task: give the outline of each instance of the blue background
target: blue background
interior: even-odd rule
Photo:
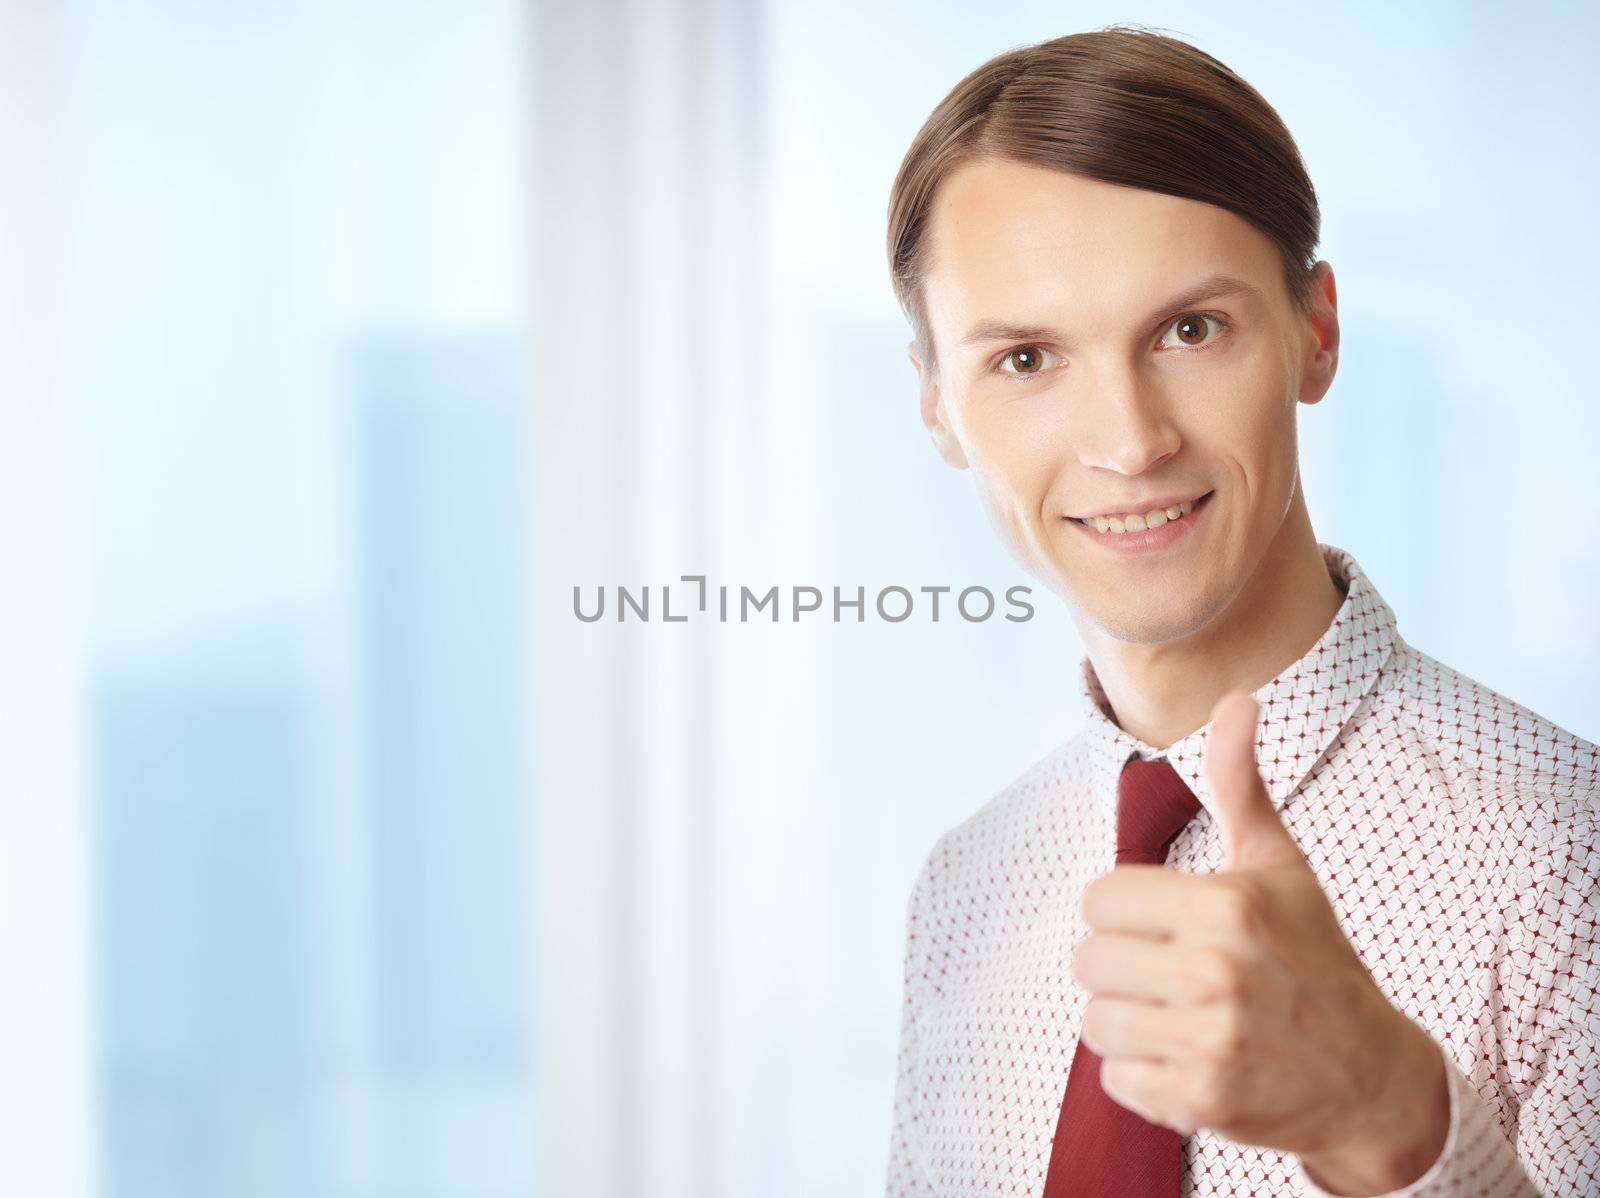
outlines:
[[[0,1084],[0,1108],[36,1121],[10,1156],[17,1192],[140,1197],[879,1193],[888,1140],[905,895],[930,844],[1073,729],[1078,642],[1064,614],[1036,583],[1032,624],[785,628],[576,626],[567,609],[572,585],[659,584],[693,571],[751,587],[1022,584],[960,477],[927,446],[882,254],[887,186],[919,122],[961,75],[1009,46],[1124,19],[1163,25],[1226,60],[1273,101],[1299,142],[1320,195],[1343,324],[1342,367],[1330,398],[1301,416],[1303,475],[1317,536],[1353,550],[1415,644],[1592,741],[1599,736],[1595,445],[1595,9],[1582,5],[1266,5],[718,4],[75,2],[3,10],[13,70],[4,133],[27,268],[50,279],[48,372],[29,310],[9,308],[0,335],[25,352],[11,372],[8,463],[46,448],[63,467],[9,489],[5,567],[41,589],[10,637],[68,647],[13,674],[2,711],[48,725],[5,810],[45,831],[0,859],[46,878],[6,964],[21,1005],[5,1048],[34,1052]]]

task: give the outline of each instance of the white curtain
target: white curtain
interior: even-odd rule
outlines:
[[[728,1145],[781,1117],[783,1077],[771,1078],[772,1112],[737,1109],[751,1090],[736,1072],[761,1053],[763,1030],[739,1025],[753,1008],[778,1014],[782,996],[749,993],[778,947],[748,936],[752,928],[775,927],[774,892],[743,877],[770,873],[761,855],[781,851],[782,762],[773,751],[784,710],[810,710],[806,693],[774,694],[774,674],[804,688],[799,638],[742,645],[727,627],[661,621],[659,587],[672,583],[675,615],[693,605],[697,591],[681,575],[707,575],[708,585],[768,577],[778,547],[805,535],[803,463],[777,408],[756,389],[769,372],[761,306],[768,295],[758,233],[762,46],[756,5],[673,3],[539,5],[532,72],[538,92],[535,402],[537,617],[531,670],[537,682],[535,845],[539,1192],[554,1195],[752,1193]],[[650,624],[584,623],[575,618],[573,590],[651,587]]]
[[[66,16],[58,6],[8,0],[0,6],[0,1193],[84,1198],[95,1173],[90,845],[85,769],[83,679],[84,546],[78,411],[69,382],[66,205],[70,164],[65,143],[69,65]]]

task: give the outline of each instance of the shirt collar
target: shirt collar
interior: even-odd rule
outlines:
[[[1253,693],[1261,709],[1256,732],[1256,760],[1275,808],[1297,789],[1374,686],[1398,636],[1393,612],[1347,550],[1326,544],[1318,544],[1333,579],[1347,585],[1346,598],[1323,635],[1307,653]],[[1212,797],[1202,764],[1209,723],[1161,751],[1122,730],[1110,716],[1108,702],[1087,656],[1080,663],[1080,693],[1087,710],[1091,777],[1096,798],[1107,806],[1114,826],[1119,772],[1129,757],[1166,758],[1209,812]]]

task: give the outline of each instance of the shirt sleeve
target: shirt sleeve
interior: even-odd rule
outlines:
[[[1534,1038],[1528,1046],[1542,1062],[1537,1081],[1522,1097],[1512,1138],[1508,1139],[1486,1102],[1445,1047],[1440,1045],[1447,1073],[1450,1113],[1448,1134],[1440,1154],[1428,1171],[1412,1184],[1374,1198],[1560,1198],[1600,1195],[1600,976],[1600,853],[1591,837],[1583,837],[1557,851],[1553,874],[1557,885],[1531,888],[1523,907],[1522,926],[1535,932],[1534,967],[1540,976]],[[1296,1177],[1305,1198],[1349,1198],[1318,1187],[1296,1160]]]
[[[886,1198],[935,1195],[936,1189],[926,1172],[920,1134],[919,1113],[922,1091],[922,1063],[919,1028],[927,979],[926,952],[927,908],[935,857],[939,849],[936,844],[914,883],[907,906],[905,930],[901,1020],[887,1181]]]

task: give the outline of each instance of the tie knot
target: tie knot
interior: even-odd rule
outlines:
[[[1163,864],[1171,841],[1200,810],[1199,800],[1166,759],[1144,760],[1133,756],[1123,766],[1118,785],[1118,823],[1116,863]]]

